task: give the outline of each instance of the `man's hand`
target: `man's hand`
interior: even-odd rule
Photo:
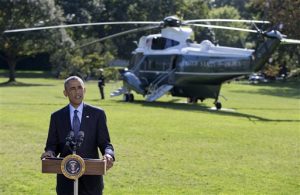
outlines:
[[[41,156],[41,160],[42,159],[49,157],[55,157],[55,155],[53,151],[48,151],[44,152]]]
[[[106,170],[109,170],[113,165],[114,161],[113,157],[109,154],[105,154],[103,157],[105,161],[106,159]]]

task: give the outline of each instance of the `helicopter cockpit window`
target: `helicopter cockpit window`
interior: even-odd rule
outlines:
[[[140,63],[141,59],[143,58],[143,54],[141,53],[137,53],[133,55],[129,63],[128,69],[129,68],[130,69],[134,67],[135,65]]]
[[[164,49],[178,45],[179,45],[179,42],[174,40],[163,37],[156,37],[152,39],[152,44],[151,49],[154,50],[160,50]]]

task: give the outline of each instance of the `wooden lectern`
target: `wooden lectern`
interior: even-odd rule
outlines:
[[[85,166],[85,170],[84,175],[105,175],[106,173],[106,162],[105,160],[95,159],[84,159]],[[43,159],[42,160],[42,173],[51,173],[62,174],[61,165],[63,158],[45,158]]]
[[[68,156],[64,158],[46,158],[42,159],[42,173],[50,173],[63,174],[70,179],[74,179],[74,195],[78,195],[78,178],[82,175],[105,175],[106,173],[106,160],[94,159],[84,159],[74,154]],[[64,161],[70,159],[71,161],[74,157],[76,160],[77,156],[79,158],[77,163],[81,166],[77,169],[80,170],[80,173],[75,175],[68,175],[67,166],[71,166],[71,170],[72,169],[72,165],[68,164],[68,161]]]

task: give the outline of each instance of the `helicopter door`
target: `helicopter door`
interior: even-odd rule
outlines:
[[[157,79],[161,77],[165,77],[167,78],[170,74],[172,70],[176,68],[176,56],[174,55],[150,55],[145,57],[140,67],[139,72],[141,77],[145,77],[150,83]]]
[[[175,55],[171,57],[171,68],[172,70],[176,68],[177,56],[178,55]]]
[[[178,57],[179,56],[175,55],[171,57],[170,62],[170,68],[168,73],[168,77],[169,83],[174,83],[175,81],[175,74],[176,66]]]

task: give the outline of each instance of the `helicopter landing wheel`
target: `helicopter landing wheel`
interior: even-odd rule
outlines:
[[[126,102],[133,102],[134,100],[134,95],[131,93],[127,94],[124,94],[123,97],[123,101]]]
[[[192,103],[197,104],[198,100],[197,98],[192,98]]]
[[[216,109],[219,110],[223,107],[222,106],[221,102],[215,102]]]
[[[191,97],[187,97],[187,102],[188,104],[192,103],[192,98]]]
[[[129,95],[128,93],[129,98],[129,102],[133,102],[134,100],[134,96],[131,92]]]
[[[129,100],[129,94],[124,94],[123,96],[123,100],[124,102],[128,102]]]

